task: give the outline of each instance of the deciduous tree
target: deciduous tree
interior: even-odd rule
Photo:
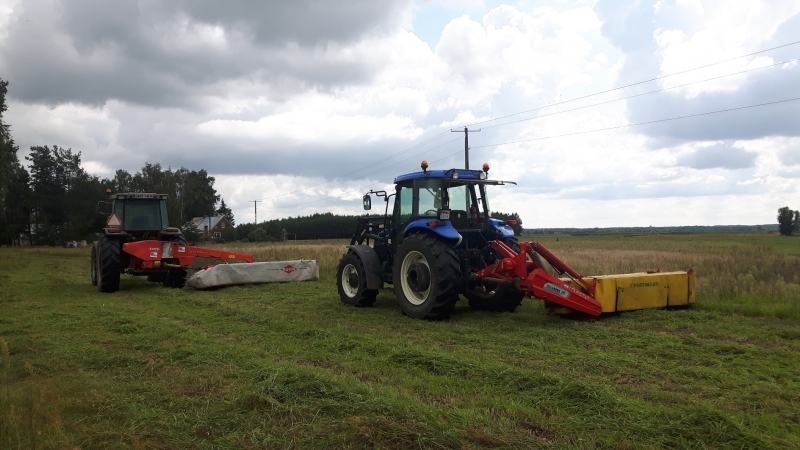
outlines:
[[[787,206],[778,209],[777,220],[779,224],[779,230],[781,235],[789,236],[800,227],[800,212],[792,210]]]

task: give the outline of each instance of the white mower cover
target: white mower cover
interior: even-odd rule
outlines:
[[[281,261],[216,265],[211,268],[199,271],[187,279],[186,285],[196,289],[205,289],[236,285],[243,285],[282,282],[311,281],[319,279],[319,267],[316,260],[297,260],[293,261]]]

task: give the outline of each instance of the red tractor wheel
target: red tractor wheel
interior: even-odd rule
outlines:
[[[99,238],[97,245],[97,284],[99,292],[115,292],[119,290],[120,281],[121,265],[120,245],[119,241],[104,235]]]

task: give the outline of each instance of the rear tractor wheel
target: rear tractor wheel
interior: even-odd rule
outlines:
[[[404,313],[410,317],[434,320],[448,318],[458,300],[461,277],[460,265],[453,247],[434,236],[426,233],[415,233],[408,236],[398,247],[393,270],[394,290],[398,302]]]
[[[121,269],[121,255],[120,242],[117,240],[104,235],[99,238],[97,245],[96,260],[97,258],[97,287],[100,292],[115,292],[119,290]]]
[[[340,298],[343,303],[350,306],[361,307],[365,307],[372,306],[376,300],[378,289],[367,289],[366,274],[362,261],[354,252],[350,251],[341,258],[337,270],[337,287]]]

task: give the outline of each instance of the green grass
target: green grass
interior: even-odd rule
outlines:
[[[315,257],[322,262],[321,282],[231,288],[214,291],[172,290],[125,275],[120,293],[100,294],[89,284],[88,249],[0,249],[0,448],[514,448],[797,448],[800,444],[800,321],[797,277],[800,240],[764,235],[694,235],[635,236],[543,237],[545,245],[583,272],[594,273],[655,268],[666,270],[694,268],[698,271],[698,305],[691,309],[637,311],[583,322],[546,315],[538,301],[526,300],[515,314],[494,314],[471,311],[462,301],[449,321],[429,322],[406,319],[400,312],[390,291],[381,294],[374,308],[352,309],[339,303],[333,274],[342,243],[304,243],[251,249],[261,257]]]

